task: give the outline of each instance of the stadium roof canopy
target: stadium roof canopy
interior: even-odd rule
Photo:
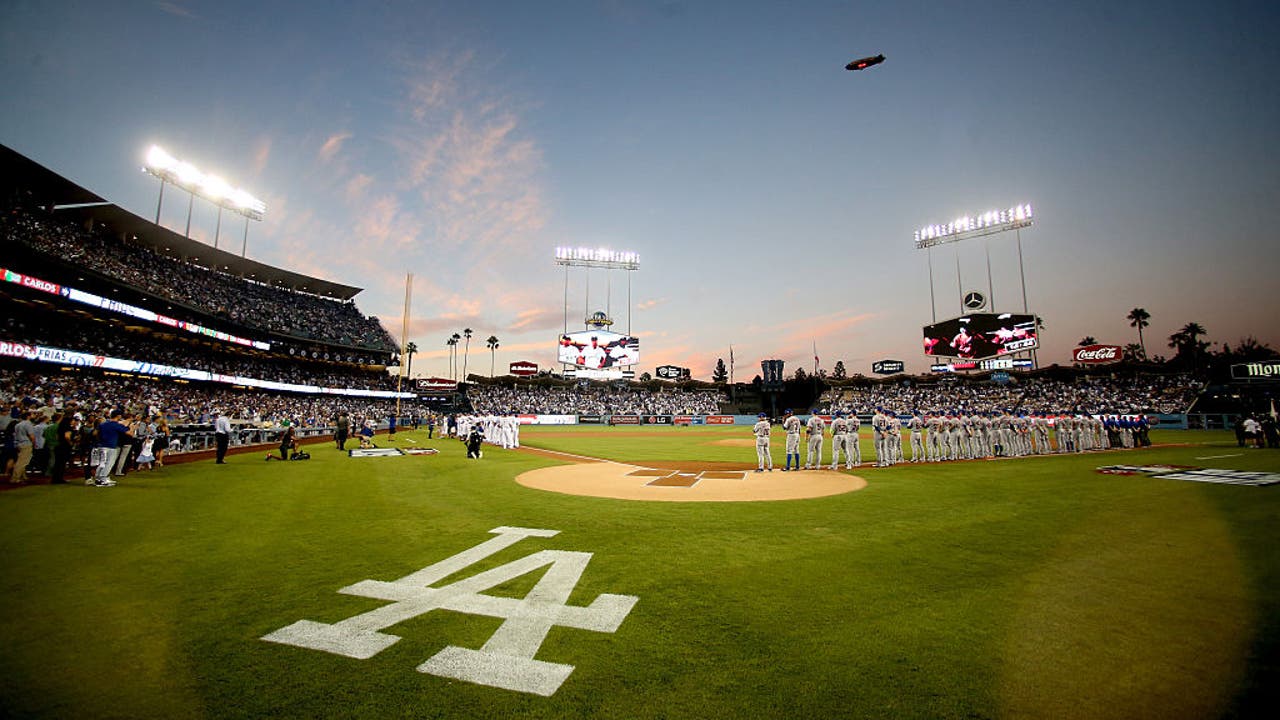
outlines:
[[[258,262],[186,237],[111,203],[5,146],[0,145],[0,177],[7,193],[12,189],[31,191],[35,202],[44,207],[53,207],[56,214],[73,217],[80,222],[92,220],[95,226],[104,226],[135,243],[152,249],[159,254],[175,257],[202,266],[262,283],[346,301],[361,292],[362,288],[342,284],[298,273]],[[236,232],[228,235],[228,242],[234,243]]]
[[[106,202],[102,197],[53,172],[6,146],[0,144],[0,182],[4,186],[6,197],[11,190],[27,191],[31,193],[34,201],[43,206],[73,204],[98,203]]]

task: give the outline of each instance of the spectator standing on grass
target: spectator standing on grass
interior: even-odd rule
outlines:
[[[21,483],[27,481],[27,467],[33,456],[36,438],[35,429],[31,413],[24,412],[16,424],[14,432],[14,444],[17,455],[10,482]]]
[[[55,458],[55,454],[60,441],[58,427],[64,417],[64,413],[60,411],[54,411],[51,417],[44,424],[43,435],[44,439],[43,446],[44,450],[43,457],[43,463],[40,467],[42,471],[51,475]]]
[[[0,419],[0,468],[6,480],[9,480],[16,458],[16,432],[19,410],[15,405],[10,413],[5,413]]]
[[[114,411],[109,419],[101,423],[97,428],[99,459],[96,472],[92,484],[99,487],[108,487],[117,485],[116,481],[111,480],[110,476],[119,455],[122,450],[128,447],[132,439],[128,433],[128,427],[120,422],[121,416],[120,411]]]
[[[55,427],[56,441],[53,447],[53,462],[50,472],[52,484],[65,484],[65,471],[72,455],[73,450],[79,441],[79,414],[65,412],[54,416],[59,420]]]
[[[338,450],[345,450],[345,442],[348,440],[350,432],[350,419],[346,412],[342,410],[339,414],[335,422],[335,443]]]
[[[161,416],[156,423],[155,438],[155,442],[153,446],[156,467],[163,468],[164,466],[163,458],[169,446],[171,434],[167,420]]]
[[[224,459],[228,449],[230,437],[231,427],[229,419],[224,412],[215,410],[215,419],[214,424],[216,448],[216,464],[226,464]]]
[[[28,472],[40,475],[47,473],[49,462],[49,454],[46,448],[46,439],[45,432],[49,426],[48,420],[41,410],[37,410],[31,415],[34,434],[32,459],[27,468]]]
[[[1242,423],[1247,444],[1262,448],[1261,437],[1261,425],[1253,416],[1248,416]]]
[[[1280,448],[1280,433],[1277,428],[1277,422],[1275,417],[1269,415],[1264,417],[1262,424],[1262,429],[1265,440],[1266,447],[1271,449]]]
[[[83,478],[87,484],[92,484],[95,463],[92,461],[98,440],[98,429],[101,419],[96,412],[89,412],[84,417],[79,427],[78,446],[78,451],[83,463]]]

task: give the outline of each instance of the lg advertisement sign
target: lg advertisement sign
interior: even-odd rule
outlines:
[[[1107,364],[1120,362],[1123,358],[1122,349],[1119,345],[1110,345],[1094,344],[1073,349],[1072,359],[1074,363],[1083,364]]]

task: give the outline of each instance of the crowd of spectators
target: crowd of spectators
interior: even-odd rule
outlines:
[[[907,413],[917,410],[930,414],[955,411],[984,413],[1010,411],[1041,414],[1074,413],[1118,415],[1186,412],[1201,388],[1188,375],[1167,375],[1154,375],[1123,378],[1080,377],[1070,381],[1041,378],[1025,378],[1016,383],[969,382],[955,378],[945,382],[925,384],[906,382],[880,385],[834,388],[823,395],[820,409],[824,412],[842,411],[862,415],[871,414],[878,408]]]
[[[41,345],[116,358],[270,381],[326,387],[371,390],[395,390],[395,379],[383,371],[362,369],[358,366],[271,356],[263,353],[251,354],[239,347],[217,342],[204,342],[186,338],[167,340],[144,332],[132,331],[115,322],[72,321],[66,316],[29,307],[19,317],[17,313],[0,319],[0,338],[36,345]]]
[[[717,414],[726,398],[723,391],[714,389],[683,390],[676,388],[654,391],[644,388],[632,387],[596,386],[544,387],[530,385],[526,386],[472,386],[468,390],[467,396],[474,410],[481,414],[527,413],[538,414],[581,414],[598,415],[613,414],[664,415],[687,414]]]
[[[148,418],[165,418],[172,426],[212,424],[215,414],[226,414],[236,425],[279,426],[286,422],[295,427],[329,427],[341,412],[353,417],[385,419],[396,411],[396,400],[325,395],[312,395],[221,387],[205,383],[177,383],[165,380],[82,372],[50,373],[28,370],[0,369],[0,403],[7,409],[13,407],[63,409],[73,402],[77,411],[105,416],[113,410]],[[400,411],[403,416],[426,414],[426,408],[413,401],[401,401]]]
[[[194,308],[211,316],[241,326],[327,343],[394,352],[395,343],[377,318],[360,313],[353,301],[340,301],[283,288],[269,286],[156,253],[150,249],[100,231],[89,231],[73,222],[34,211],[16,209],[6,213],[1,236],[5,243],[22,243],[38,253],[87,268],[149,294]]]

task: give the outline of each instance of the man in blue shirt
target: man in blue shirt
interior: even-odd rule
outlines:
[[[120,411],[113,411],[109,419],[98,426],[98,448],[102,450],[94,479],[92,484],[98,487],[108,487],[116,485],[116,482],[110,479],[110,473],[116,462],[120,448],[123,444],[131,441],[127,427],[120,422],[121,415]]]

